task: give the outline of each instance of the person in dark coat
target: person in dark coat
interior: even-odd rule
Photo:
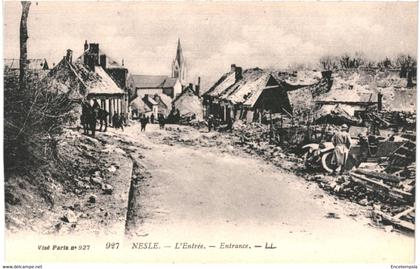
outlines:
[[[165,121],[165,119],[163,115],[161,114],[159,114],[158,117],[159,125],[160,129],[164,129]]]
[[[146,131],[146,126],[148,122],[148,118],[144,117],[146,116],[144,114],[143,116],[140,120],[141,127],[141,131]]]
[[[90,114],[93,109],[92,108],[88,101],[84,101],[82,104],[81,125],[82,124],[84,132],[84,134],[88,134],[90,125],[89,119],[90,121]]]
[[[113,128],[118,128],[118,114],[115,110],[114,113],[112,117],[112,124]]]
[[[109,113],[104,109],[99,109],[98,113],[98,117],[100,124],[99,132],[100,131],[102,131],[102,127],[104,126],[104,132],[108,131],[107,130],[108,124],[108,117]]]
[[[118,117],[118,128],[119,128],[123,129],[121,130],[124,131],[124,126],[123,128],[124,122],[124,117],[123,113],[120,113]]]
[[[92,133],[92,137],[95,137],[96,126],[97,120],[98,109],[95,109],[91,108],[91,110],[89,114],[88,115],[88,119],[89,127]]]
[[[213,126],[214,122],[213,116],[211,114],[208,118],[208,132],[210,132]]]
[[[123,122],[126,127],[127,125],[128,113],[124,113],[123,115],[124,117],[123,118]]]
[[[154,124],[155,117],[153,113],[150,118],[151,122],[151,124]]]

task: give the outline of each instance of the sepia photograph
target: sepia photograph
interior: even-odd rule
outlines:
[[[167,2],[125,1],[3,1],[3,132],[4,244],[6,265],[31,264],[40,266],[51,263],[206,263],[415,264],[416,115],[418,2],[333,2],[173,1]]]

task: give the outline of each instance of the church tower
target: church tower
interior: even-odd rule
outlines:
[[[187,69],[185,60],[183,56],[182,51],[180,40],[179,38],[178,41],[176,56],[172,64],[172,77],[175,78],[179,78],[180,81],[182,85],[186,85],[187,83]]]

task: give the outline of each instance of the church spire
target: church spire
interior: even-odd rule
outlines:
[[[184,60],[183,58],[181,45],[180,40],[180,38],[178,38],[178,42],[177,49],[176,60],[179,62],[177,63],[181,65]]]
[[[180,39],[179,37],[177,47],[176,56],[172,64],[172,77],[174,78],[178,78],[183,86],[186,82],[187,78],[187,69],[185,60],[183,56]]]

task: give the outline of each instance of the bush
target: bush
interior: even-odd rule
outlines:
[[[71,100],[67,94],[59,94],[50,92],[45,84],[34,78],[29,78],[26,89],[19,89],[17,81],[18,79],[15,75],[9,76],[5,76],[4,103],[4,162],[6,181],[9,174],[15,172],[24,172],[30,169],[35,169],[52,161],[56,160],[56,153],[55,148],[58,136],[62,133],[64,126],[75,121],[75,114],[72,113],[76,103]]]

